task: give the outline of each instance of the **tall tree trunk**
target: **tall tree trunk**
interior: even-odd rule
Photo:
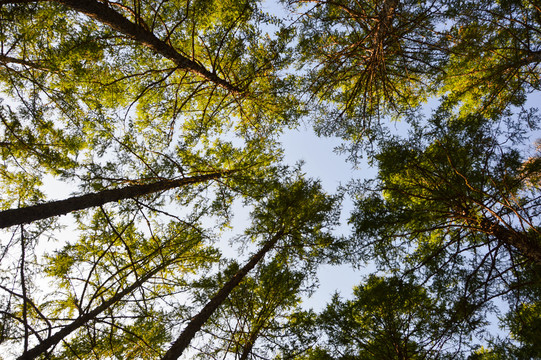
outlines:
[[[53,0],[84,14],[102,23],[144,45],[148,47],[157,53],[173,61],[180,69],[184,69],[199,75],[208,80],[235,94],[241,93],[239,89],[233,85],[202,66],[198,63],[184,56],[177,51],[168,43],[156,37],[157,36],[141,24],[134,23],[120,14],[104,3],[93,0]]]
[[[87,313],[80,316],[71,323],[60,330],[31,349],[24,352],[17,360],[32,360],[44,353],[50,348],[56,345],[73,332],[90,321],[96,318],[100,314],[119,301],[124,297],[135,290],[157,273],[167,267],[171,262],[162,262],[160,265],[140,278],[132,284],[105,301],[95,308]]]
[[[107,203],[149,194],[180,187],[186,185],[200,183],[219,178],[225,173],[219,172],[174,180],[164,180],[148,184],[138,185],[134,185],[122,188],[105,190],[95,193],[72,197],[67,199],[40,204],[22,208],[7,210],[0,212],[0,228],[4,228],[15,225],[19,225],[55,216],[63,215],[71,212],[105,204]]]
[[[174,360],[178,359],[194,337],[195,335],[212,315],[217,308],[221,305],[236,286],[240,283],[250,270],[254,268],[257,264],[265,255],[278,241],[284,234],[284,230],[280,230],[269,240],[265,244],[257,253],[253,255],[249,261],[232,277],[204,307],[195,317],[193,317],[186,327],[161,360]]]

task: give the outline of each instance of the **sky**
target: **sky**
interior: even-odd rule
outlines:
[[[304,161],[303,169],[308,177],[320,180],[325,192],[332,194],[336,193],[339,186],[346,186],[351,179],[358,179],[362,177],[371,177],[375,176],[375,170],[370,168],[365,164],[361,164],[355,169],[351,163],[346,162],[346,156],[338,154],[333,150],[342,143],[338,138],[324,137],[318,137],[310,127],[302,127],[298,129],[285,132],[281,139],[284,149],[284,162],[289,165],[293,165],[299,161]],[[371,271],[374,269],[366,269],[369,271],[354,271],[350,265],[335,266],[329,265],[322,265],[318,271],[319,287],[311,297],[303,302],[303,307],[320,310],[330,301],[333,294],[338,291],[343,297],[351,298],[353,287],[361,282],[363,274]],[[348,235],[350,230],[347,224],[347,219],[353,207],[352,199],[346,196],[342,204],[341,225],[337,230],[337,234]]]

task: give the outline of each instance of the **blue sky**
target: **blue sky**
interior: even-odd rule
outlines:
[[[286,131],[281,138],[284,149],[284,162],[289,165],[294,165],[297,161],[304,161],[303,169],[307,177],[318,179],[327,193],[335,193],[340,185],[345,186],[352,179],[367,177],[372,177],[376,174],[374,169],[369,169],[366,164],[360,164],[359,168],[354,168],[353,164],[346,162],[346,156],[338,154],[333,150],[342,143],[338,138],[320,137],[316,136],[311,127],[300,127],[299,129]],[[318,271],[319,287],[312,297],[306,300],[303,305],[306,308],[313,308],[319,311],[329,301],[334,293],[338,291],[343,297],[351,297],[353,287],[361,282],[363,273],[370,273],[374,269],[366,269],[369,271],[354,271],[351,266],[345,265],[340,266],[322,265]],[[346,196],[342,205],[341,225],[337,230],[338,234],[348,235],[349,229],[346,223],[353,206],[350,198]]]

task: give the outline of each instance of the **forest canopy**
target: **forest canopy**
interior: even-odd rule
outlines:
[[[0,0],[0,289],[0,359],[273,359],[320,360],[412,359],[541,359],[541,152],[538,108],[541,86],[541,6],[535,0],[380,0],[268,0]],[[353,168],[365,161],[376,170],[372,178],[345,178],[338,189],[327,189],[301,166],[285,165],[282,133],[308,125],[321,137],[340,138],[339,151]],[[336,295],[321,310],[309,309],[304,302],[318,286],[318,270],[324,265],[347,265],[359,269],[352,297]],[[67,199],[54,199],[50,194],[51,182],[75,190]],[[353,203],[350,213],[340,214],[345,200]]]

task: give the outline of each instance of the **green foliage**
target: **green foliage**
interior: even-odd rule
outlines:
[[[538,193],[531,185],[530,179],[535,172],[535,164],[527,165],[535,160],[527,160],[513,144],[521,144],[523,129],[509,122],[496,131],[491,122],[479,116],[455,117],[443,108],[424,124],[415,125],[407,138],[393,137],[383,140],[374,159],[379,169],[377,179],[358,184],[356,192],[356,208],[350,220],[355,230],[352,240],[352,258],[365,261],[376,261],[380,269],[397,274],[414,274],[430,285],[435,297],[445,299],[450,313],[445,319],[450,324],[465,324],[456,328],[471,331],[484,327],[483,314],[491,309],[491,300],[505,294],[509,303],[524,302],[525,309],[535,305],[538,300],[526,297],[526,293],[537,286],[539,279],[528,278],[529,268],[539,264],[538,252],[540,248],[537,223]],[[514,319],[522,310],[517,307],[507,315]],[[511,333],[520,333],[509,326]]]
[[[0,246],[0,342],[14,357],[38,349],[36,357],[136,359],[161,358],[198,305],[204,304],[241,268],[236,260],[221,258],[213,245],[231,222],[238,203],[251,211],[250,224],[231,240],[230,247],[248,249],[273,244],[251,274],[233,289],[202,328],[197,356],[246,358],[271,357],[302,359],[461,358],[472,347],[471,359],[539,358],[539,266],[541,259],[539,224],[541,156],[524,151],[527,132],[538,128],[538,114],[526,107],[530,94],[540,90],[540,7],[534,0],[468,1],[385,0],[283,1],[293,17],[263,13],[268,2],[241,0],[150,1],[34,1],[0,0],[0,211],[50,200],[43,186],[50,176],[78,187],[82,193],[214,173],[221,178],[83,211],[73,217],[78,227],[71,239],[53,242],[62,236],[54,218],[15,228]],[[303,117],[323,136],[339,135],[354,162],[361,153],[379,170],[375,179],[354,183],[355,208],[350,218],[354,235],[337,239],[332,229],[338,224],[340,195],[328,196],[319,184],[280,164],[283,152],[277,138],[285,127],[295,127]],[[314,289],[318,264],[375,262],[386,276],[372,275],[355,289],[352,301],[336,297],[321,314],[299,309],[301,297]],[[500,317],[508,338],[493,338],[481,347],[472,346],[473,336],[486,340],[481,331],[495,299],[507,300],[510,311]],[[398,138],[382,120],[405,120],[411,133]],[[428,120],[418,115],[431,100],[440,100],[440,106]]]
[[[84,331],[77,334],[75,338],[59,352],[51,357],[51,359],[69,359],[92,358],[125,359],[149,359],[158,358],[159,353],[156,349],[167,344],[170,340],[170,332],[166,325],[169,320],[164,314],[151,309],[150,310],[140,309],[140,313],[134,315],[135,319],[132,324],[123,324],[123,319],[113,316],[109,319],[105,318],[87,323]]]
[[[380,117],[392,112],[402,113],[424,102],[431,93],[431,76],[437,68],[441,55],[436,45],[435,27],[442,14],[432,2],[418,1],[341,1],[310,2],[299,10],[305,13],[299,35],[298,51],[301,57],[300,65],[306,69],[306,75],[302,77],[304,89],[319,107],[314,115],[317,119],[316,128],[320,134],[338,135],[347,140],[358,141],[367,136],[372,136]]]
[[[300,13],[299,40],[297,46],[299,57],[301,96],[306,100],[307,108],[316,110],[310,112],[310,118],[319,134],[338,136],[345,140],[344,148],[355,152],[365,149],[366,139],[370,145],[382,136],[382,119],[408,119],[418,108],[432,98],[443,97],[464,116],[476,113],[494,119],[516,107],[524,106],[529,93],[539,90],[540,41],[538,28],[541,17],[539,7],[531,1],[496,2],[492,1],[339,1],[288,1],[289,6]]]
[[[374,157],[379,169],[377,181],[358,185],[357,210],[350,220],[356,227],[357,236],[360,240],[374,237],[387,240],[374,243],[376,254],[383,256],[389,251],[394,252],[399,251],[397,238],[417,245],[419,251],[444,248],[467,235],[471,245],[477,246],[487,241],[477,238],[474,233],[494,235],[487,227],[487,222],[494,223],[513,229],[512,224],[518,221],[536,234],[537,230],[530,220],[537,203],[536,195],[528,191],[528,176],[521,171],[523,159],[519,154],[518,150],[504,143],[512,138],[520,142],[520,132],[498,133],[482,118],[473,116],[444,120],[450,113],[442,112],[435,114],[426,126],[417,127],[408,139],[390,138],[381,142],[379,153]],[[498,241],[508,241],[500,237]],[[509,240],[508,245],[515,246]]]
[[[496,117],[512,105],[519,106],[525,104],[527,93],[539,89],[539,64],[541,60],[539,45],[541,38],[538,30],[541,18],[540,8],[530,1],[480,1],[472,2],[466,1],[455,7],[451,6],[450,11],[453,17],[454,23],[447,35],[451,54],[449,62],[440,76],[443,84],[441,92],[449,94],[452,101],[459,102],[462,114],[481,112],[490,117]]]
[[[260,234],[281,233],[284,239],[278,244],[280,261],[287,263],[298,261],[305,272],[312,272],[317,265],[325,261],[332,262],[337,261],[338,254],[343,245],[332,233],[332,229],[338,224],[340,211],[339,207],[341,196],[337,195],[329,195],[324,192],[319,182],[309,179],[305,179],[297,174],[294,178],[289,178],[282,182],[276,182],[267,185],[265,196],[254,209],[251,214],[251,225],[245,232],[246,237],[253,242],[267,241],[266,237],[261,238]]]
[[[3,4],[2,9],[2,49],[8,49],[0,60],[3,66],[0,77],[4,92],[10,95],[9,104],[15,102],[21,109],[15,125],[3,115],[6,131],[3,141],[15,162],[23,163],[28,159],[39,157],[39,178],[46,172],[76,179],[87,178],[86,169],[107,168],[109,156],[121,157],[123,163],[137,164],[149,156],[148,152],[161,153],[177,147],[182,148],[203,147],[207,150],[218,149],[233,136],[243,142],[259,143],[270,142],[263,149],[273,148],[273,137],[278,125],[292,122],[294,100],[287,92],[288,80],[278,78],[278,73],[290,60],[286,46],[290,36],[287,30],[281,30],[275,20],[261,13],[256,2],[234,1],[206,1],[186,2],[175,1],[163,3],[147,2],[134,4],[130,2],[113,4],[111,10],[141,29],[137,36],[129,36],[123,28],[112,28],[99,13],[94,18],[78,15],[75,9],[53,3]],[[190,61],[203,70],[184,69],[165,55],[172,54]],[[150,36],[163,41],[162,48],[148,48],[146,41]],[[267,34],[260,29],[268,23],[278,32]],[[238,90],[236,94],[222,87],[222,80]],[[112,155],[109,150],[117,146],[122,153]],[[126,177],[116,173],[106,177],[117,178]],[[145,155],[134,149],[136,143]],[[159,167],[149,162],[144,167]],[[207,79],[206,71],[216,77]],[[201,164],[207,159],[197,159]]]
[[[44,270],[54,282],[56,291],[48,295],[46,306],[42,311],[46,314],[49,322],[67,325],[111,299],[115,299],[106,309],[75,330],[72,340],[65,340],[61,349],[55,353],[58,358],[77,358],[91,356],[122,359],[127,358],[135,359],[156,358],[172,339],[171,330],[183,312],[184,307],[176,298],[179,292],[187,291],[188,277],[202,268],[208,268],[217,258],[217,251],[207,246],[200,230],[193,224],[172,223],[160,233],[156,232],[149,238],[138,232],[133,221],[117,224],[110,223],[110,215],[102,211],[96,214],[90,226],[84,231],[81,240],[67,245],[48,257],[49,263]],[[126,295],[119,296],[126,289],[132,289]]]
[[[317,317],[316,324],[322,334],[319,346],[309,348],[300,355],[292,357],[296,359],[325,360],[396,359],[442,359],[461,358],[465,350],[461,350],[463,337],[469,335],[466,328],[459,330],[448,324],[449,309],[444,300],[433,297],[428,290],[411,280],[405,280],[395,277],[382,277],[371,275],[363,284],[354,288],[353,300],[343,300],[336,294],[328,305]]]
[[[204,328],[205,336],[200,342],[199,350],[201,358],[220,358],[230,353],[241,359],[268,354],[272,354],[277,346],[285,341],[288,326],[288,316],[291,311],[300,301],[300,288],[305,274],[290,271],[282,264],[272,260],[259,266],[253,276],[247,277],[235,289]],[[198,283],[201,288],[201,292],[197,297],[198,302],[206,302],[210,294],[238,271],[238,265],[233,263],[215,277]]]

